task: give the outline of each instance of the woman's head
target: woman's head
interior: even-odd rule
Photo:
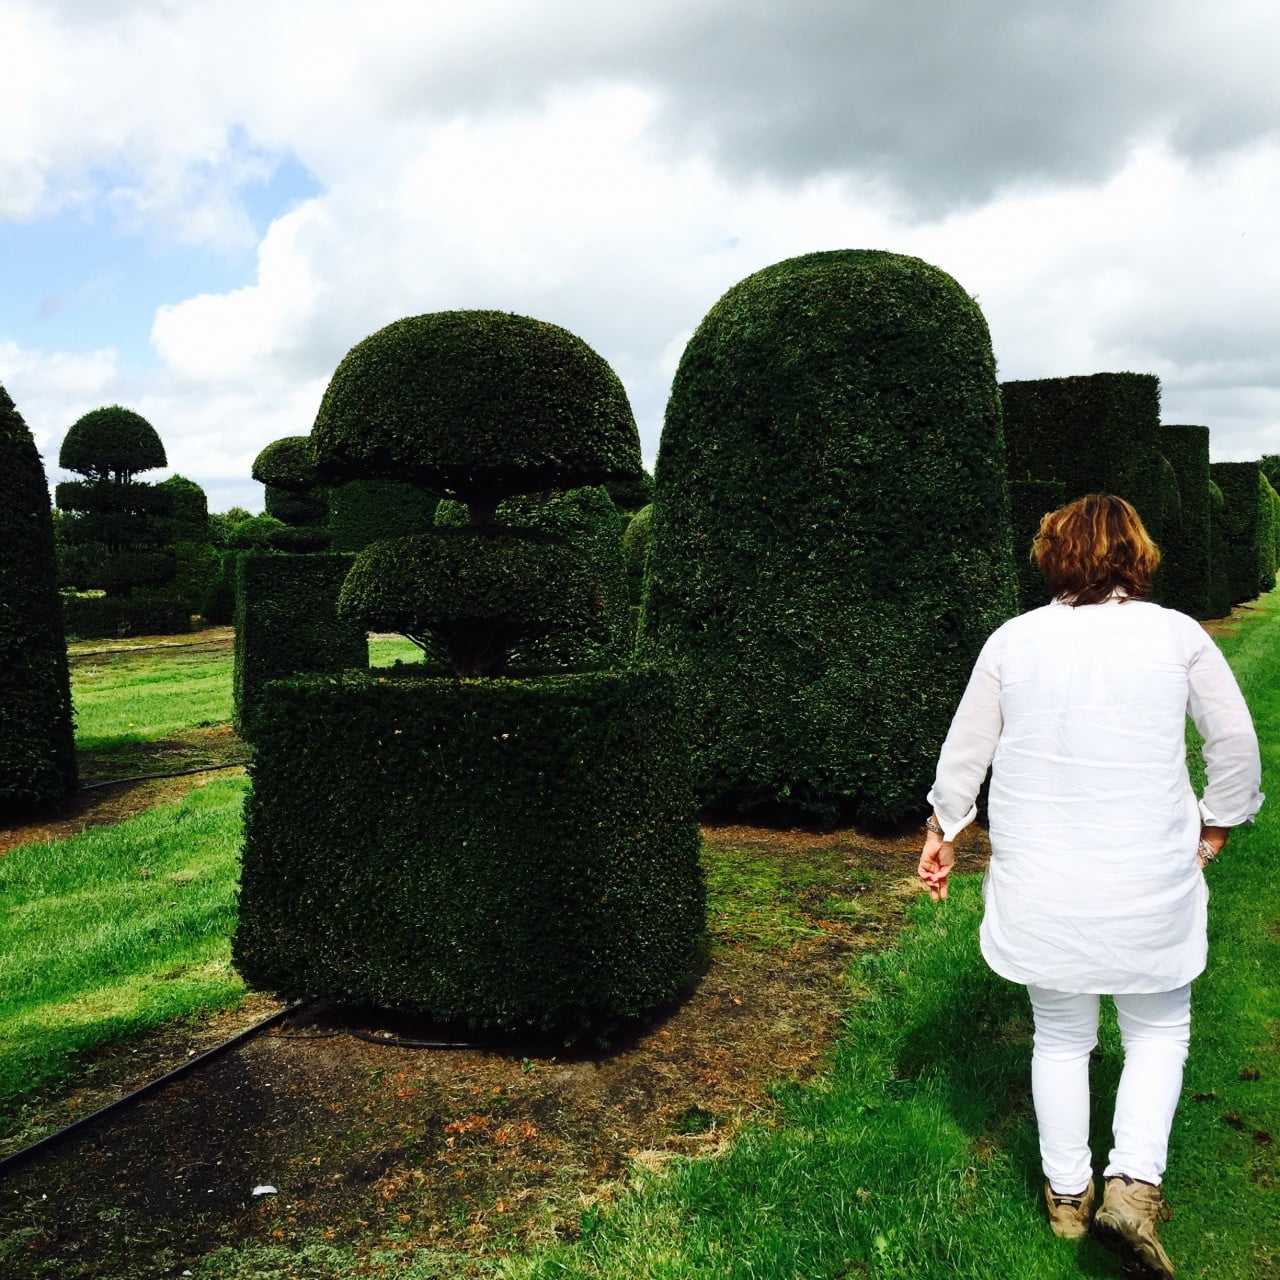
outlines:
[[[1131,598],[1147,599],[1151,594],[1152,581],[1161,556],[1132,505],[1121,497],[1093,493],[1044,516],[1031,546],[1031,558],[1041,572],[1052,595],[1074,605],[1096,604],[1109,598],[1117,588]]]

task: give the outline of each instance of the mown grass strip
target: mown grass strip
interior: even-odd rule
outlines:
[[[1035,1130],[1029,1095],[1030,1016],[1024,992],[988,972],[975,945],[981,906],[977,877],[960,876],[946,905],[918,904],[898,946],[861,959],[854,977],[868,994],[853,1008],[830,1074],[815,1086],[784,1091],[784,1115],[775,1127],[751,1126],[725,1155],[637,1176],[637,1192],[585,1222],[580,1243],[509,1263],[505,1274],[525,1280],[571,1277],[629,1280],[708,1276],[762,1280],[874,1277],[878,1280],[1010,1277],[1026,1280],[1119,1273],[1118,1263],[1093,1242],[1056,1242],[1043,1223]],[[1211,969],[1195,986],[1195,1033],[1166,1185],[1176,1215],[1162,1232],[1182,1276],[1237,1280],[1280,1274],[1280,1238],[1273,1201],[1279,1175],[1271,1127],[1280,1111],[1276,973],[1280,965],[1276,801],[1254,827],[1237,832],[1213,876]],[[1264,748],[1265,783],[1280,799],[1280,596],[1277,592],[1222,643],[1253,709]],[[1104,1155],[1119,1057],[1115,1031],[1108,1029],[1095,1070],[1095,1156]]]
[[[195,1011],[230,1006],[243,997],[244,984],[230,966],[229,943],[234,917],[245,778],[220,778],[190,792],[180,801],[114,825],[90,829],[71,839],[19,846],[0,862],[0,1108],[31,1088],[69,1077],[79,1052]]]

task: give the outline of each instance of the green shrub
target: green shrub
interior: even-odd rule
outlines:
[[[1221,521],[1225,544],[1227,590],[1230,604],[1234,605],[1251,599],[1274,586],[1275,570],[1271,504],[1266,492],[1269,487],[1256,462],[1218,462],[1210,464],[1210,471],[1224,498]]]
[[[61,605],[57,590],[53,524],[45,473],[32,434],[5,389],[0,385],[0,823],[63,801],[76,792],[77,780],[70,688]]]
[[[481,529],[440,528],[415,537],[394,538],[375,543],[357,555],[339,596],[338,614],[367,630],[401,632],[433,654],[442,648],[455,675],[503,674],[513,662],[511,652],[518,645],[561,634],[579,635],[601,648],[609,636],[600,579],[582,551],[544,535],[493,527]]]
[[[704,893],[685,752],[673,730],[670,681],[651,671],[572,674],[524,680],[435,678],[395,670],[291,679],[264,689],[249,802],[235,962],[249,981],[287,997],[321,995],[487,1028],[549,1030],[569,1037],[604,1030],[671,997],[693,974],[703,940]]]
[[[571,490],[517,495],[499,502],[493,524],[516,532],[527,531],[564,542],[586,555],[604,606],[604,631],[594,624],[589,631],[570,626],[513,647],[511,661],[512,669],[548,671],[597,669],[623,664],[633,651],[634,627],[629,601],[622,544],[618,534],[618,512],[604,485]],[[460,502],[441,500],[435,516],[437,526],[459,528],[468,524],[467,509]]]
[[[184,601],[168,596],[131,596],[127,598],[108,596],[63,596],[63,611],[67,639],[121,638],[142,635],[170,635],[191,631],[191,611]]]
[[[1158,538],[1161,524],[1159,382],[1154,375],[1131,373],[1100,373],[1094,375],[1001,383],[1009,479],[1016,480],[1062,481],[1067,502],[1095,492],[1110,492],[1131,501],[1152,534]]]
[[[647,555],[653,508],[651,502],[636,512],[626,526],[623,536],[623,549],[629,596],[632,604],[638,606],[641,601],[645,563]]]
[[[1030,548],[1044,515],[1061,507],[1065,502],[1065,486],[1059,481],[1028,481],[1009,481],[1009,488],[1014,557],[1017,572],[1020,607],[1024,611],[1046,604],[1050,598],[1043,577],[1031,559]]]
[[[391,323],[353,347],[336,369],[322,400],[311,437],[324,476],[331,481],[377,478],[403,480],[442,496],[488,502],[517,493],[583,486],[638,477],[641,473],[638,435],[624,389],[610,366],[580,338],[552,324],[495,311],[453,311],[410,317]]]
[[[237,558],[233,682],[235,727],[242,737],[253,741],[259,727],[262,696],[267,682],[300,673],[335,672],[368,666],[366,629],[337,615],[337,597],[353,558],[341,555],[297,555],[243,552]]]
[[[1222,490],[1211,477],[1208,486],[1210,506],[1210,579],[1208,609],[1210,618],[1222,618],[1229,614],[1232,606],[1228,567],[1230,558],[1226,532],[1226,503]]]
[[[623,480],[610,482],[605,487],[616,508],[621,512],[628,514],[635,514],[653,501],[654,481],[652,475],[645,470],[637,480]]]
[[[1162,544],[1161,597],[1163,603],[1201,620],[1212,616],[1210,603],[1211,504],[1210,500],[1209,431],[1207,427],[1192,425],[1166,425],[1161,427],[1161,449],[1176,475],[1180,497],[1180,515],[1176,523],[1167,520]]]
[[[125,484],[137,473],[166,466],[167,458],[160,438],[152,425],[138,413],[118,405],[91,410],[69,427],[60,449],[59,464],[63,469],[94,478],[110,478]]]
[[[405,482],[392,480],[353,480],[329,490],[328,526],[333,538],[333,550],[341,552],[358,552],[373,542],[386,538],[421,533],[432,527],[437,503],[435,496]]]
[[[172,540],[207,544],[211,541],[207,497],[201,486],[181,475],[174,475],[155,486],[156,491],[167,496],[170,510]]]
[[[658,460],[639,654],[676,673],[684,696],[698,792],[708,803],[821,818],[898,819],[920,811],[951,715],[986,634],[1016,609],[999,401],[988,331],[979,309],[949,275],[917,259],[877,251],[835,251],[791,259],[748,277],[718,301],[689,343],[675,377]]]
[[[272,547],[272,540],[287,528],[282,521],[264,514],[237,522],[229,531],[227,539],[228,549],[235,551],[264,551]]]

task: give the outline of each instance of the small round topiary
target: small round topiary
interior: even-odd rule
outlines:
[[[443,645],[454,673],[461,676],[502,674],[512,648],[555,632],[573,631],[600,642],[609,635],[599,578],[589,558],[579,550],[530,531],[438,528],[427,534],[389,539],[374,543],[358,554],[344,583],[338,603],[339,615],[360,622],[370,630],[401,632],[425,649],[431,649],[430,636]]]
[[[252,464],[251,473],[253,479],[265,485],[295,493],[305,493],[319,484],[310,436],[291,436],[274,441],[261,450]]]
[[[70,427],[63,441],[59,455],[59,465],[64,469],[95,478],[109,477],[125,482],[135,474],[168,465],[164,447],[154,427],[138,413],[117,404],[89,411]]]
[[[316,457],[326,479],[389,478],[411,481],[430,491],[482,507],[513,494],[639,478],[642,471],[637,428],[622,384],[605,360],[577,336],[553,324],[496,311],[452,311],[405,318],[388,325],[354,346],[337,368],[324,395],[312,433]]]

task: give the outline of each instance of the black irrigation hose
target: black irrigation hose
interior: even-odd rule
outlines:
[[[253,1037],[312,1002],[299,1001],[271,1015],[110,1103],[0,1160],[0,1179],[18,1170],[39,1155],[105,1117],[120,1112],[172,1082]]]
[[[83,791],[156,779],[164,779],[188,776],[201,773],[247,767],[249,760],[197,767],[172,772],[156,773],[107,780],[84,784],[79,789]]]
[[[489,1047],[476,1040],[449,1041],[443,1040],[414,1039],[368,1032],[342,1024],[337,1030],[362,1041],[381,1046],[414,1049],[481,1049]]]

